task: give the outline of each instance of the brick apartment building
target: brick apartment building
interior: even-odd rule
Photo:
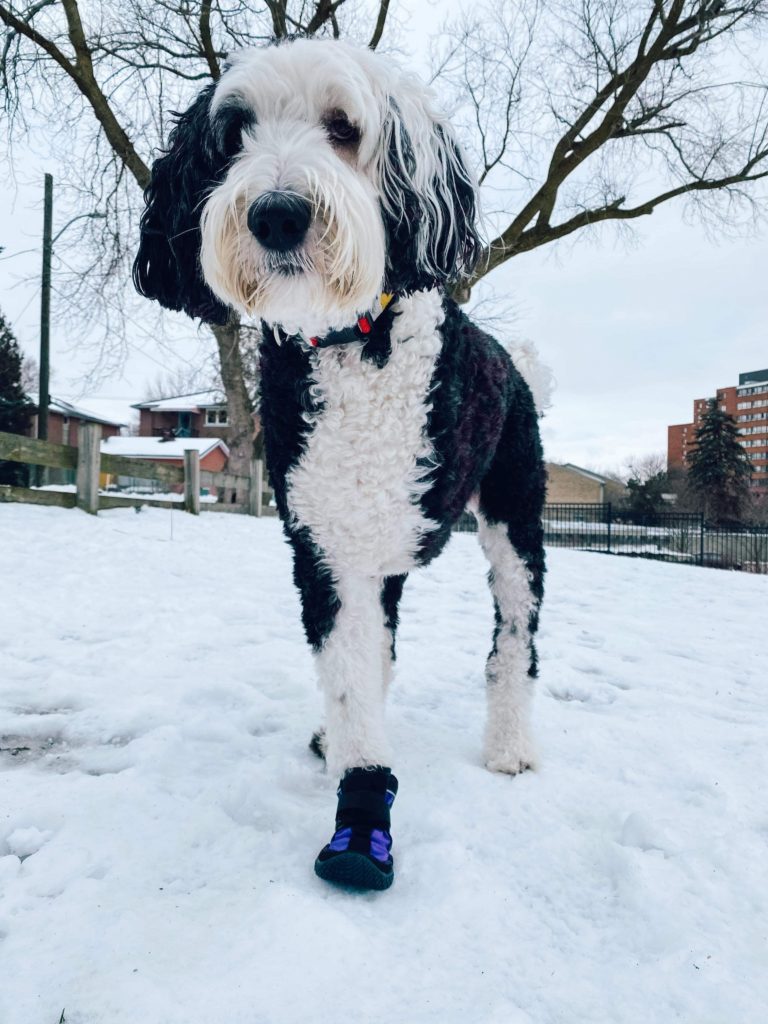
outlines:
[[[740,440],[752,462],[752,488],[761,491],[768,491],[768,369],[740,374],[738,385],[718,389],[715,397],[720,408],[734,417],[738,425],[741,436]],[[686,470],[688,457],[695,444],[696,431],[706,410],[709,399],[703,398],[694,401],[693,422],[668,426],[668,469]]]

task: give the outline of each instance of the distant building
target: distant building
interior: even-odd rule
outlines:
[[[87,401],[82,405],[76,405],[62,399],[50,397],[48,408],[48,442],[78,447],[78,426],[82,422],[101,424],[101,435],[103,439],[120,434],[121,430],[127,424],[116,419],[106,417],[87,408]],[[36,409],[29,428],[28,436],[37,438],[39,398],[37,394],[31,394],[31,399]]]
[[[184,463],[184,451],[198,450],[201,470],[213,473],[223,472],[230,452],[224,442],[217,438],[170,438],[135,437],[111,437],[101,442],[101,454],[111,455],[181,467]],[[133,476],[107,474],[102,486],[116,485],[122,488],[146,487],[149,482],[138,473]],[[182,492],[183,486],[177,485],[167,488],[158,483],[150,485],[155,489]],[[206,489],[205,493],[216,493],[217,489]]]
[[[227,442],[229,435],[229,422],[225,397],[215,389],[186,395],[176,396],[134,404],[133,408],[138,409],[140,414],[139,433],[141,437],[167,437],[171,435],[178,437],[219,438]]]
[[[573,503],[601,503],[622,501],[626,496],[626,490],[620,482],[570,463],[565,464],[547,463],[547,491],[546,500],[548,504]]]
[[[127,425],[124,421],[104,415],[87,407],[87,400],[81,405],[50,396],[48,408],[48,441],[52,443],[78,447],[78,428],[81,423],[95,423],[101,427],[101,438],[105,439],[119,435],[122,429]],[[46,468],[38,479],[47,484],[63,484],[70,485],[74,483],[76,474],[75,469],[53,468]],[[38,427],[39,394],[31,393],[30,398],[34,406],[34,414],[31,420],[27,436],[37,438]]]
[[[166,441],[161,438],[141,437],[112,437],[102,441],[101,448],[102,454],[117,455],[124,457],[165,463],[171,465],[183,466],[185,450],[198,450],[201,469],[211,472],[222,472],[226,465],[229,451],[225,443],[217,438],[176,438]]]
[[[752,462],[751,486],[758,490],[768,490],[768,369],[739,374],[739,385],[717,389],[715,397],[720,409],[733,416],[737,422],[741,436],[740,440]],[[699,398],[693,402],[693,419],[691,423],[672,425],[668,427],[668,470],[686,470],[691,451],[695,448],[695,434],[707,409],[709,398]]]

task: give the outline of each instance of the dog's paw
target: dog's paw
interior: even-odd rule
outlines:
[[[486,756],[485,765],[488,770],[495,773],[500,773],[515,776],[527,771],[536,769],[536,760],[532,752],[529,751],[521,755]]]
[[[309,749],[319,758],[325,762],[326,756],[326,739],[325,730],[321,728],[314,732],[309,743]]]

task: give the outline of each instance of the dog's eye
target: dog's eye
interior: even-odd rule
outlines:
[[[356,145],[360,140],[360,130],[352,123],[344,112],[340,110],[332,110],[322,121],[331,141],[337,145],[348,146]]]
[[[216,143],[220,153],[228,160],[232,159],[242,150],[242,134],[244,129],[251,126],[255,123],[255,117],[252,110],[236,105],[224,106],[218,113],[215,120]]]

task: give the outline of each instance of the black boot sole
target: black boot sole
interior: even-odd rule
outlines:
[[[382,891],[387,889],[393,884],[394,872],[382,872],[365,854],[353,851],[344,851],[326,860],[317,859],[314,868],[315,872],[321,879],[338,885],[356,889]]]

